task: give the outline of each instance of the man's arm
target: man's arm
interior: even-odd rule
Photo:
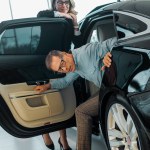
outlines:
[[[50,81],[51,87],[51,88],[56,89],[62,89],[68,86],[74,82],[74,80],[75,80],[80,76],[76,73],[72,72],[69,73],[68,72],[64,78],[62,78]]]
[[[99,54],[100,58],[104,58],[104,57],[106,54],[107,53],[112,51],[113,47],[117,46],[117,38],[115,37],[108,39],[104,41],[101,43],[99,43]]]
[[[39,85],[34,88],[35,91],[40,92],[38,93],[44,92],[51,88],[51,87],[50,83],[47,83],[49,84]]]
[[[67,74],[66,75],[66,76],[62,78],[53,80],[54,81],[50,81],[50,83],[43,85],[39,85],[34,88],[34,90],[39,92],[40,93],[52,88],[53,89],[62,89],[68,86],[72,83],[73,83],[73,81],[77,79],[79,76],[78,74],[74,73],[69,73]]]
[[[105,70],[105,67],[108,67],[108,69],[111,65],[112,59],[111,61],[112,57],[111,59],[112,56],[110,52],[112,51],[113,47],[117,46],[117,39],[118,38],[114,37],[112,38],[111,38],[107,40],[106,39],[103,43],[102,41],[100,48],[101,47],[100,53],[100,57],[103,58],[103,64],[104,64],[101,69],[101,70]]]

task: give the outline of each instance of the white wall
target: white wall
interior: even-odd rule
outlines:
[[[89,12],[94,8],[97,6],[113,2],[115,2],[118,0],[74,0],[76,3],[76,10],[78,13],[78,21],[79,21]]]
[[[11,5],[11,9],[10,9],[9,4],[9,0],[0,0],[0,22],[4,20],[8,20],[12,19],[11,15],[11,11],[10,10],[12,10],[13,19],[24,18],[32,17],[36,17],[37,13],[41,10],[48,9],[48,5],[47,0],[10,0]]]
[[[11,11],[10,10],[12,10],[13,19],[24,18],[32,17],[36,17],[37,13],[41,10],[48,9],[48,0],[4,0],[0,0],[0,22],[4,20],[8,20],[12,19],[11,15]],[[78,11],[78,21],[82,19],[87,13],[97,6],[100,5],[108,3],[118,1],[116,0],[74,0],[76,4],[76,11]],[[11,9],[10,9],[9,5],[9,1],[11,4]],[[50,1],[52,0],[49,0]]]
[[[5,20],[8,19],[6,20],[11,19],[11,17],[10,13],[8,0],[0,0],[0,22],[3,20]]]

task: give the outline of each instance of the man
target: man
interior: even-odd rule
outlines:
[[[72,83],[76,79],[80,76],[83,78],[92,82],[98,87],[100,88],[104,71],[103,71],[105,67],[110,67],[111,63],[111,54],[110,52],[115,45],[116,47],[116,41],[117,41],[116,37],[109,39],[101,43],[98,42],[94,43],[89,43],[77,49],[73,50],[71,50],[72,54],[67,53],[59,51],[52,51],[47,55],[46,60],[46,65],[48,69],[59,72],[66,73],[66,77],[56,80],[52,81],[51,80],[49,84],[38,86],[34,89],[41,92],[51,88],[62,89],[66,87]],[[92,123],[92,117],[97,116],[98,114],[98,103],[99,99],[98,94],[97,95],[92,98],[91,98],[76,108],[75,112],[77,127],[77,133],[78,131],[77,138],[77,149],[80,150],[90,150],[91,148]]]

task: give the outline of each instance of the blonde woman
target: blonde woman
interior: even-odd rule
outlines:
[[[64,17],[70,19],[72,19],[73,23],[74,31],[74,37],[72,41],[75,45],[75,48],[82,46],[80,44],[81,33],[79,29],[79,27],[77,21],[77,12],[73,9],[75,8],[75,4],[74,0],[53,0],[51,1],[52,3],[52,9],[50,10],[46,10],[40,11],[37,15],[37,17],[51,17],[49,18],[56,17]]]
[[[75,8],[75,4],[74,0],[51,0],[52,4],[52,9],[50,10],[46,10],[40,11],[37,15],[37,17],[50,17],[48,18],[57,17],[64,17],[70,19],[72,19],[74,30],[74,36],[73,43],[77,46],[75,47],[79,47],[79,44],[78,46],[74,43],[78,43],[76,41],[80,35],[81,33],[79,29],[79,27],[77,21],[77,12],[73,9]],[[60,136],[58,140],[59,145],[60,143],[60,149],[63,150],[72,150],[69,145],[67,139],[66,132],[65,128],[64,130],[59,130]],[[48,132],[47,134],[43,134],[42,136],[44,140],[46,147],[52,150],[56,149],[55,148],[54,144]],[[47,90],[46,88],[45,90]],[[36,88],[35,89],[36,91]]]

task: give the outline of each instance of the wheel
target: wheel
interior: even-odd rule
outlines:
[[[149,146],[148,139],[137,117],[131,107],[126,100],[121,97],[120,95],[115,95],[117,96],[112,96],[110,97],[106,106],[105,117],[105,136],[107,145],[109,150],[145,150],[149,149]]]

